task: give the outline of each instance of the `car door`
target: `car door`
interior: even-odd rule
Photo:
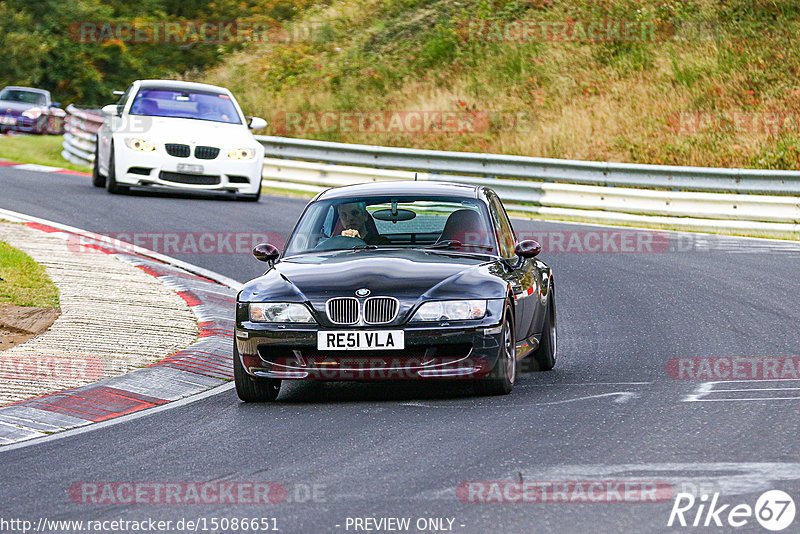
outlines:
[[[514,252],[516,241],[514,230],[500,199],[491,191],[487,196],[490,202],[490,212],[497,237],[498,245],[506,267],[506,278],[510,283],[514,296],[515,318],[515,341],[522,341],[535,334],[533,327],[540,291],[539,280],[531,260],[521,260]]]

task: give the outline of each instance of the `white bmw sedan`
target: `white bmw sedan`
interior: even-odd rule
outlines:
[[[249,130],[267,127],[265,119],[244,116],[239,105],[229,90],[212,85],[168,80],[140,80],[132,83],[125,92],[114,92],[120,95],[119,102],[103,107],[105,121],[98,132],[92,183],[97,187],[104,187],[111,193],[120,193],[133,187],[230,192],[240,198],[257,201],[260,196],[264,149]]]

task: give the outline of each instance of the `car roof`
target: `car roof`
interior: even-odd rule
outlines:
[[[227,94],[231,92],[225,88],[208,84],[194,82],[190,82],[178,80],[169,80],[150,79],[146,80],[139,80],[140,88],[164,88],[181,89],[194,90],[215,91]]]
[[[42,89],[23,86],[6,86],[1,89],[6,89],[21,90],[39,93],[49,95],[49,91]]]
[[[325,200],[347,198],[362,196],[407,195],[434,196],[444,196],[473,199],[480,198],[479,191],[482,187],[474,185],[431,181],[412,181],[394,181],[372,182],[345,186],[328,189],[320,193],[314,200]]]

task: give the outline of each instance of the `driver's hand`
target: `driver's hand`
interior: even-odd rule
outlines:
[[[347,237],[356,238],[360,238],[359,230],[355,229],[346,229],[342,231],[341,235]]]

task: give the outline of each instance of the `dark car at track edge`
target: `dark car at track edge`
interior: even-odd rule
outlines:
[[[418,181],[368,183],[325,190],[308,203],[282,252],[265,242],[254,247],[254,256],[270,265],[265,274],[245,284],[237,296],[234,350],[234,376],[238,396],[245,402],[275,401],[283,380],[396,380],[470,380],[478,394],[495,395],[510,393],[516,381],[518,360],[528,357],[531,369],[545,371],[555,366],[557,342],[555,288],[551,268],[537,257],[542,248],[534,241],[516,242],[512,225],[497,194],[488,187]]]

